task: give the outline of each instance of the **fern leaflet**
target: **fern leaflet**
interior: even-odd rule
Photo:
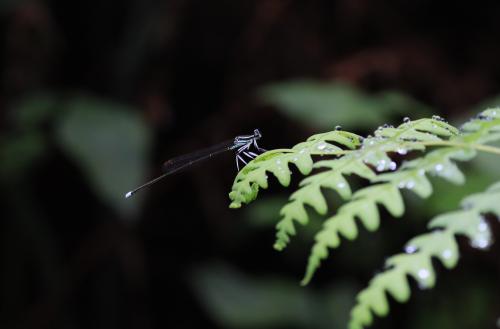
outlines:
[[[404,163],[397,171],[385,173],[378,175],[370,181],[377,184],[358,190],[353,196],[352,200],[340,207],[336,214],[326,220],[321,231],[315,236],[315,242],[310,255],[305,276],[301,284],[307,284],[320,264],[320,262],[328,256],[328,249],[339,247],[341,234],[350,241],[357,237],[355,218],[359,218],[368,230],[378,229],[379,219],[377,204],[383,205],[393,216],[398,217],[404,213],[404,205],[399,189],[406,189],[411,190],[424,199],[432,193],[432,187],[426,176],[428,174],[438,176],[456,184],[462,184],[465,180],[463,173],[459,170],[453,160],[460,161],[468,161],[476,155],[473,145],[500,139],[500,111],[492,110],[486,110],[479,116],[462,127],[464,133],[450,137],[450,142],[465,146],[446,146],[430,152],[420,158]],[[365,216],[358,209],[371,208],[369,216]],[[380,200],[389,200],[384,202]]]
[[[386,291],[399,302],[406,302],[410,297],[410,289],[407,276],[410,276],[416,280],[420,288],[425,289],[432,288],[435,284],[436,275],[431,262],[432,257],[437,258],[447,269],[455,268],[459,258],[459,251],[455,236],[462,235],[468,238],[472,246],[483,249],[488,248],[492,241],[492,231],[482,215],[493,214],[500,218],[500,182],[497,182],[485,192],[468,197],[462,203],[462,210],[439,215],[430,222],[428,227],[434,231],[416,237],[409,241],[405,248],[405,253],[390,257],[385,264],[386,270],[373,278],[366,289],[360,292],[357,297],[357,303],[351,313],[350,329],[359,329],[369,325],[373,322],[373,315],[384,316],[388,314],[389,308]]]

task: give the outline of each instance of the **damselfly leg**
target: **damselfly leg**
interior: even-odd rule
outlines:
[[[256,141],[257,139],[261,137],[260,133],[257,129],[254,133],[254,134],[253,138],[244,145],[240,147],[236,150],[236,155],[235,157],[237,169],[239,172],[240,168],[240,162],[246,165],[248,161],[245,161],[245,159],[252,160],[256,158],[259,154],[258,154],[249,150],[252,145],[256,148],[256,152],[262,153],[266,151],[265,149],[259,147]]]

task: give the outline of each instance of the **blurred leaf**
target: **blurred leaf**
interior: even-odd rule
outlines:
[[[479,153],[477,158],[474,160],[473,164],[477,171],[484,175],[489,175],[491,181],[495,180],[500,179],[500,173],[498,169],[498,155],[486,153]],[[493,142],[488,145],[494,146],[500,148],[500,142]]]
[[[124,199],[124,193],[144,182],[146,176],[151,145],[151,133],[145,123],[139,115],[131,109],[121,105],[95,98],[89,98],[79,97],[68,103],[65,114],[59,124],[58,133],[61,145],[64,151],[75,160],[89,180],[96,193],[106,202],[127,218],[132,217],[137,211],[141,201],[140,195],[130,199]]]
[[[320,82],[309,80],[297,80],[295,81],[272,84],[260,90],[259,95],[264,102],[275,106],[285,114],[296,120],[303,122],[319,129],[331,129],[337,125],[347,128],[371,128],[389,121],[394,116],[401,116],[410,113],[416,116],[426,116],[430,113],[430,109],[410,97],[399,92],[389,91],[376,94],[369,94],[350,86],[337,82]]]
[[[315,294],[310,291],[299,287],[295,281],[280,277],[259,279],[244,276],[228,266],[221,264],[211,264],[194,272],[192,283],[196,293],[204,306],[218,324],[226,328],[334,328],[344,326],[347,320],[348,310],[353,304],[356,287],[349,283],[344,282],[328,289],[323,290],[322,294]]]
[[[477,157],[472,163],[472,167],[467,171],[469,172],[466,178],[466,184],[460,185],[454,185],[452,189],[449,183],[441,179],[436,178],[432,179],[432,183],[434,192],[430,198],[426,201],[414,197],[410,197],[412,205],[415,209],[425,209],[426,216],[420,216],[419,218],[423,219],[427,216],[441,213],[455,209],[454,205],[459,204],[462,199],[469,195],[483,190],[490,185],[492,181],[496,181],[500,179],[500,173],[498,170],[498,156],[493,154],[479,153]],[[498,146],[498,143],[492,145]]]
[[[11,119],[16,126],[25,131],[34,129],[45,121],[51,118],[56,112],[60,110],[60,106],[58,106],[56,98],[52,95],[44,93],[39,93],[41,94],[32,95],[23,99],[15,106],[10,114]]]
[[[462,199],[468,195],[483,190],[488,186],[489,186],[494,179],[490,173],[478,171],[477,169],[471,169],[466,179],[467,184],[459,185],[455,185],[451,186],[448,182],[441,179],[433,179],[432,182],[434,192],[430,198],[424,203],[422,199],[418,200],[411,199],[422,208],[419,209],[425,209],[426,216],[441,213],[455,209],[454,205],[459,204]]]
[[[46,149],[46,144],[42,135],[32,132],[33,133],[6,137],[0,140],[0,176],[2,180],[8,180],[17,179],[21,176],[26,175],[32,165],[43,156]]]

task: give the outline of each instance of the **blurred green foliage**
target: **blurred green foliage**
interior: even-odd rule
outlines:
[[[284,114],[292,119],[320,130],[330,130],[337,125],[341,125],[344,129],[357,129],[372,128],[382,124],[388,123],[397,116],[405,116],[411,113],[415,118],[427,116],[431,113],[430,108],[401,92],[393,91],[387,91],[371,94],[356,88],[340,82],[323,82],[311,80],[297,80],[273,84],[263,87],[259,92],[260,98],[266,103],[274,106]]]
[[[3,136],[0,139],[0,176],[2,180],[12,182],[27,174],[33,167],[37,163],[42,159],[46,150],[46,143],[43,135],[35,131],[36,132],[28,132],[19,136],[15,135]]]
[[[352,281],[342,281],[319,291],[314,291],[300,288],[294,281],[280,276],[266,277],[248,277],[228,265],[219,263],[212,263],[204,267],[196,269],[193,273],[191,281],[205,308],[223,328],[315,328],[319,329],[340,328],[346,324],[349,307],[353,305],[356,286]]]
[[[139,210],[141,195],[131,199],[124,199],[124,193],[142,183],[147,175],[151,144],[151,133],[143,120],[136,111],[118,104],[105,101],[98,98],[80,97],[74,99],[65,106],[65,112],[58,123],[57,134],[63,150],[71,156],[86,176],[97,194],[125,218],[133,218]]]
[[[57,140],[62,151],[70,157],[88,179],[89,185],[105,204],[113,208],[125,219],[133,219],[138,212],[143,199],[141,195],[129,200],[124,200],[124,193],[144,182],[147,176],[152,142],[152,132],[138,112],[129,107],[95,97],[81,96],[74,96],[63,100],[49,93],[40,93],[26,98],[15,106],[9,117],[14,128],[10,133],[0,136],[0,175],[5,180],[19,179],[40,162],[51,148],[52,139]]]

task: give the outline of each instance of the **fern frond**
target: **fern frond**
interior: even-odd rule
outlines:
[[[277,224],[275,249],[282,250],[289,242],[290,236],[295,235],[294,221],[304,225],[308,224],[308,217],[305,209],[305,205],[311,206],[320,214],[324,215],[327,210],[326,202],[320,189],[331,189],[337,192],[343,199],[348,200],[352,195],[350,186],[343,176],[354,174],[371,181],[375,180],[377,176],[372,167],[378,172],[390,170],[396,170],[396,165],[387,154],[392,152],[402,154],[412,151],[425,149],[421,142],[440,141],[442,137],[449,137],[458,134],[458,129],[440,120],[434,119],[422,119],[415,121],[409,121],[396,128],[392,127],[379,127],[375,133],[375,137],[366,138],[360,148],[345,155],[341,158],[317,162],[312,167],[317,168],[325,168],[329,170],[310,176],[302,181],[298,190],[290,196],[290,201],[280,211],[282,218]],[[365,205],[366,208],[372,205]]]
[[[358,147],[361,143],[362,137],[352,133],[344,131],[333,131],[311,136],[307,141],[297,144],[291,149],[281,149],[269,151],[259,156],[243,168],[236,177],[229,196],[232,201],[230,208],[240,208],[242,203],[247,204],[254,200],[257,196],[259,188],[267,188],[268,184],[268,172],[272,173],[283,186],[288,186],[291,179],[291,172],[288,164],[293,163],[303,175],[309,174],[313,168],[313,155],[341,155],[345,151],[337,145],[341,145],[350,150]],[[329,142],[337,143],[335,145]]]
[[[359,218],[365,227],[369,230],[376,230],[379,225],[379,215],[377,205],[382,205],[395,217],[401,216],[404,212],[404,205],[399,189],[406,189],[414,191],[419,197],[426,198],[432,193],[432,187],[426,176],[428,174],[441,177],[455,184],[462,184],[465,178],[454,162],[470,160],[476,155],[475,145],[495,140],[500,140],[500,110],[491,109],[482,112],[477,118],[470,121],[462,127],[463,133],[451,137],[448,142],[442,145],[449,145],[430,152],[418,159],[404,163],[397,171],[380,174],[370,180],[374,185],[361,189],[354,194],[351,200],[339,208],[336,214],[326,220],[321,231],[315,236],[315,242],[310,255],[305,275],[302,284],[308,284],[323,259],[328,258],[328,249],[339,247],[341,235],[350,240],[356,239],[358,233],[355,219]],[[423,147],[428,143],[424,141],[419,143]],[[431,141],[430,145],[439,145]],[[360,209],[369,209],[364,212]],[[441,131],[439,127],[435,132]]]
[[[408,276],[414,278],[421,289],[432,288],[435,284],[436,275],[431,261],[433,257],[437,258],[447,269],[455,268],[459,258],[459,252],[457,243],[455,239],[457,235],[462,235],[468,238],[473,247],[484,249],[488,247],[492,241],[490,227],[482,216],[487,213],[500,217],[500,181],[489,188],[486,192],[470,196],[462,202],[462,210],[447,213],[436,217],[429,223],[428,227],[435,230],[429,233],[418,236],[409,241],[405,248],[406,253],[396,255],[389,258],[386,262],[386,270],[373,278],[366,289],[360,292],[357,297],[357,303],[351,313],[350,329],[360,329],[372,323],[374,314],[380,317],[388,314],[389,308],[387,293],[402,303],[407,301],[411,295]]]

